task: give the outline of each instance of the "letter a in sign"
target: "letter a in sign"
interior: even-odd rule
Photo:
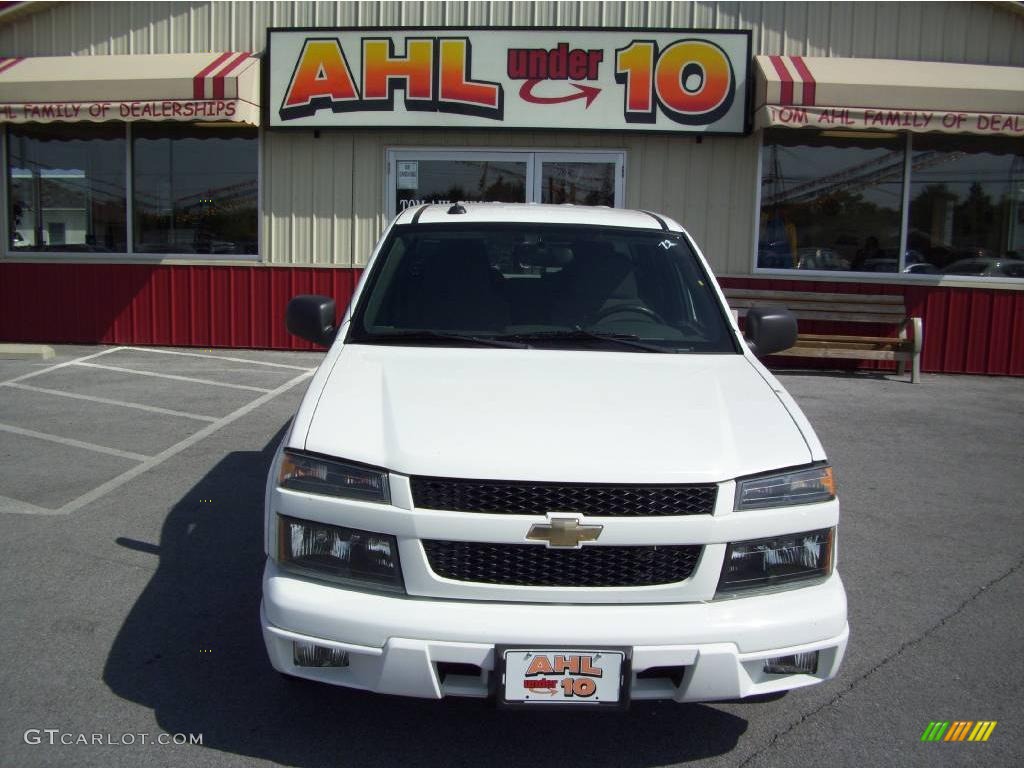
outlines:
[[[280,117],[285,120],[308,116],[323,108],[329,108],[337,112],[358,106],[360,99],[350,70],[338,39],[307,39],[304,44],[280,109]]]

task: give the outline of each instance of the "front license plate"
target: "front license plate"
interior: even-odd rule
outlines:
[[[624,699],[623,688],[625,652],[621,650],[595,649],[533,649],[501,648],[503,663],[503,700],[507,703],[547,705],[551,704],[572,705],[600,704],[620,705]]]

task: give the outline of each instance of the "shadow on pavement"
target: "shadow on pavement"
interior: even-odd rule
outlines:
[[[748,726],[746,720],[708,706],[638,703],[626,713],[512,712],[496,710],[492,702],[460,699],[428,701],[381,696],[283,679],[272,670],[266,657],[258,622],[262,565],[262,509],[265,475],[284,428],[260,452],[233,452],[209,472],[170,510],[158,545],[119,538],[118,544],[160,557],[157,572],[132,609],[113,644],[104,671],[104,680],[119,697],[151,707],[161,728],[168,733],[202,734],[205,747],[291,765],[549,765],[655,766],[729,753]]]
[[[768,367],[775,376],[794,376],[823,378],[843,380],[868,380],[889,381],[908,384],[912,383],[909,372],[900,375],[897,371],[841,369],[835,370],[791,367]]]

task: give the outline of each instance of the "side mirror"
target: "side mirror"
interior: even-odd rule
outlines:
[[[747,311],[745,329],[745,339],[752,352],[759,357],[786,350],[795,344],[797,337],[797,324],[795,316],[787,309],[771,307],[752,307]]]
[[[286,328],[292,334],[321,346],[330,346],[334,339],[337,331],[335,324],[336,304],[332,298],[316,295],[298,295],[288,302],[286,314]]]

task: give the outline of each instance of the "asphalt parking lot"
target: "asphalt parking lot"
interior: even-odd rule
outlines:
[[[624,714],[508,712],[476,700],[415,701],[287,682],[272,673],[257,626],[262,555],[261,515],[266,467],[320,354],[61,346],[52,361],[0,360],[0,643],[6,655],[0,666],[0,768],[10,766],[475,765],[710,766],[1019,765],[1024,757],[1020,693],[1024,678],[1022,616],[1024,380],[925,375],[922,385],[883,375],[792,372],[779,376],[809,416],[835,465],[843,504],[839,564],[850,599],[851,642],[839,679],[773,700],[702,705],[636,704]],[[921,743],[921,733],[932,720],[999,721],[986,743]],[[160,734],[201,735],[202,744],[156,744]]]

